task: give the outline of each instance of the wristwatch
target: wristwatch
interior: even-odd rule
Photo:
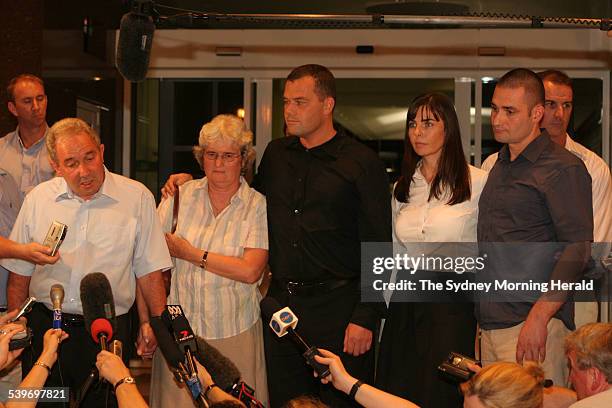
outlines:
[[[114,390],[116,394],[116,392],[118,387],[123,384],[135,384],[136,382],[134,378],[130,376],[128,376],[120,380],[114,385]]]

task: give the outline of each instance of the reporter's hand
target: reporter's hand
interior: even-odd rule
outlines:
[[[23,349],[19,349],[11,351],[9,351],[9,344],[12,338],[18,333],[24,331],[24,326],[18,323],[10,323],[3,325],[0,329],[0,370],[3,369],[9,365],[22,353]]]
[[[68,333],[67,333],[60,329],[50,329],[46,331],[43,340],[43,350],[39,359],[50,367],[56,362],[57,358],[57,351],[60,343],[69,337]]]
[[[52,264],[56,263],[59,259],[59,250],[54,256],[50,256],[51,250],[50,248],[35,242],[31,242],[27,244],[20,244],[19,249],[20,259],[39,265]]]
[[[164,185],[161,190],[162,196],[164,198],[173,196],[177,188],[181,185],[188,181],[193,180],[193,178],[190,174],[184,173],[171,174],[168,179]]]
[[[202,383],[204,387],[205,387],[213,383],[212,377],[211,376],[204,366],[202,366],[196,359],[196,366],[198,374],[198,377]]]
[[[352,386],[357,380],[347,372],[339,356],[327,350],[319,348],[320,356],[315,354],[315,360],[320,363],[329,366],[330,371],[330,375],[321,379],[321,382],[325,384],[331,382],[336,389],[348,394]],[[314,375],[317,377],[318,375],[315,371]]]
[[[149,322],[141,323],[139,331],[136,344],[137,348],[137,354],[143,358],[150,359],[153,355],[157,347],[157,343],[155,335],[151,326]]]
[[[120,380],[131,375],[129,370],[125,365],[120,357],[107,351],[102,351],[97,355],[96,362],[96,366],[100,375],[108,381],[113,386]]]
[[[5,324],[14,318],[18,313],[18,309],[15,309],[11,311],[6,313],[5,315],[0,316],[0,326],[4,325]]]

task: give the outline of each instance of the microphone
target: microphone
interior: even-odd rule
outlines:
[[[241,373],[234,363],[213,346],[200,337],[196,337],[197,351],[195,356],[198,361],[209,373],[214,381],[219,387],[227,392],[231,390],[233,386],[239,382],[241,377]]]
[[[206,406],[202,385],[197,374],[194,355],[197,349],[197,344],[195,340],[195,336],[187,320],[184,316],[182,308],[178,305],[167,305],[161,316],[151,319],[151,325],[154,331],[160,348],[169,365],[173,368],[174,374],[178,381],[185,383],[194,401],[197,406]]]
[[[82,304],[84,323],[86,329],[96,343],[100,344],[103,350],[106,350],[107,341],[111,339],[114,332],[116,331],[114,326],[115,312],[114,298],[110,284],[106,276],[102,273],[97,272],[88,274],[81,280],[80,287],[80,296]]]
[[[295,329],[298,320],[297,316],[293,313],[289,307],[282,308],[276,299],[269,297],[265,297],[260,303],[260,307],[263,315],[266,319],[270,319],[269,327],[280,337],[289,334],[291,338],[298,347],[306,361],[317,373],[320,379],[330,375],[330,371],[328,366],[317,362],[314,358],[315,355],[321,355],[316,347],[310,345],[299,335]]]
[[[112,338],[113,334],[113,330],[110,321],[104,318],[99,318],[94,320],[92,324],[90,329],[91,335],[95,342],[100,345],[101,350],[108,350],[108,343]]]
[[[184,370],[184,356],[172,336],[168,325],[159,316],[150,318],[150,323],[156,337],[158,346],[167,362],[174,371],[181,370],[181,365]]]
[[[152,2],[137,0],[132,11],[123,15],[120,24],[119,38],[116,53],[116,65],[119,71],[124,78],[132,82],[139,82],[144,80],[148,70],[150,54],[155,26],[151,17],[152,7]]]
[[[50,293],[50,297],[53,307],[53,329],[62,329],[62,305],[64,298],[64,287],[60,284],[55,284],[51,286]]]

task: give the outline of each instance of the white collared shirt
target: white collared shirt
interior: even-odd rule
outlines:
[[[186,182],[180,189],[179,213],[176,234],[186,239],[195,247],[228,256],[242,257],[245,248],[253,248],[268,249],[268,235],[265,197],[248,186],[245,180],[241,178],[239,188],[227,207],[215,217],[210,203],[207,178]],[[168,304],[180,304],[184,311],[195,333],[208,339],[218,339],[238,335],[253,326],[260,316],[258,283],[250,284],[240,282],[208,272],[189,262],[176,258]],[[170,232],[171,228],[174,201],[171,196],[160,203],[158,212],[164,232]]]
[[[461,203],[453,205],[446,204],[450,196],[444,195],[439,199],[433,198],[428,202],[431,185],[425,179],[418,166],[416,170],[410,188],[409,203],[402,203],[393,198],[392,204],[394,240],[407,243],[424,242],[477,242],[476,229],[478,214],[478,201],[487,178],[487,173],[470,165],[469,167],[471,183],[471,198]]]
[[[0,262],[6,269],[20,275],[32,277],[28,293],[51,308],[49,292],[52,284],[59,283],[64,286],[65,296],[63,310],[68,313],[82,314],[80,294],[80,281],[87,273],[100,272],[107,276],[112,288],[117,315],[126,313],[135,301],[136,279],[154,271],[171,267],[171,260],[155,210],[155,201],[150,191],[140,183],[105,170],[105,179],[100,190],[92,199],[85,201],[74,195],[63,178],[57,177],[35,187],[26,197],[9,239],[22,243],[33,241],[42,243],[52,222],[58,221],[68,226],[66,237],[59,250],[60,258],[56,264],[39,266],[20,260],[7,259]]]
[[[593,230],[594,242],[612,242],[612,181],[610,169],[603,159],[596,154],[572,139],[567,134],[565,148],[583,161],[592,180],[592,192],[594,231]],[[482,163],[481,168],[487,172],[491,170],[497,160],[498,153],[493,153]]]
[[[8,237],[10,233],[18,213],[21,206],[21,200],[18,188],[10,174],[1,168],[0,169],[0,236],[4,237]]]
[[[46,146],[46,139],[49,129],[47,128],[43,137],[27,149],[23,145],[19,133],[19,127],[17,129],[0,139],[0,164],[4,169],[8,173],[12,176],[19,189],[22,198],[37,185],[54,177],[54,171],[49,160],[49,155]]]

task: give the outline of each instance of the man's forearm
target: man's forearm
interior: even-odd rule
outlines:
[[[31,278],[32,277],[19,275],[12,272],[9,272],[7,287],[7,310],[13,310],[19,307],[24,301],[27,297],[29,292],[29,286]]]
[[[160,316],[166,304],[165,288],[164,287],[161,271],[155,271],[138,278],[138,285],[141,291],[142,297],[143,297],[149,312],[150,316]],[[139,310],[139,316],[140,314],[140,308]]]
[[[140,282],[137,281],[136,303],[139,319],[141,324],[148,321],[150,316],[149,309],[146,303],[146,301],[142,293],[142,290],[140,286]]]

